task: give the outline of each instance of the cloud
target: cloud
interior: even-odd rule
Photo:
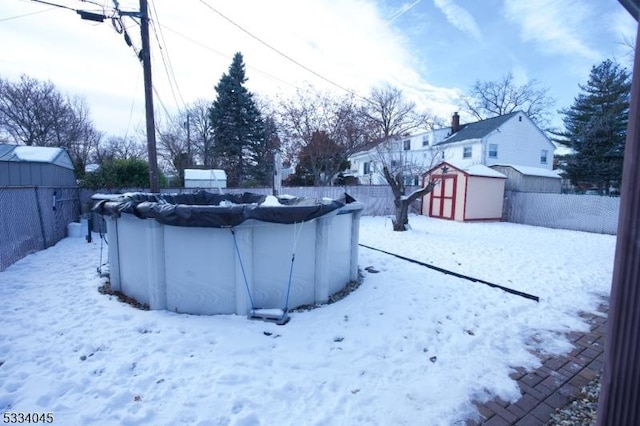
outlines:
[[[396,20],[402,16],[410,10],[420,2],[422,0],[415,0],[411,3],[406,3],[401,6],[396,12],[394,12],[387,22],[390,23],[394,22]]]
[[[606,17],[610,23],[607,28],[617,42],[614,48],[612,55],[616,57],[624,65],[631,69],[633,66],[633,59],[636,40],[637,23],[625,9],[620,7]]]
[[[470,35],[474,38],[478,40],[482,38],[482,35],[480,29],[472,15],[465,9],[458,5],[452,0],[434,0],[434,4],[444,13],[450,23],[460,30]]]
[[[587,23],[593,18],[595,13],[587,2],[578,1],[534,0],[523,1],[519,0],[504,0],[504,11],[506,18],[520,26],[522,40],[537,43],[545,51],[550,54],[579,56],[592,61],[598,61],[601,57],[600,53],[588,44],[588,34],[592,27]]]

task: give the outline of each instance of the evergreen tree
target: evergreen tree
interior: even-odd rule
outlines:
[[[563,119],[566,131],[560,134],[561,138],[555,140],[574,149],[575,153],[566,159],[566,174],[574,185],[589,185],[598,187],[599,193],[609,193],[609,188],[613,185],[619,185],[622,175],[623,157],[627,126],[631,84],[629,72],[614,61],[606,60],[597,66],[593,66],[587,84],[579,86],[582,91],[575,99],[571,107],[560,112],[566,115]]]
[[[256,149],[264,145],[265,133],[265,125],[251,93],[243,86],[247,79],[245,75],[245,68],[242,54],[238,52],[235,55],[227,73],[223,75],[215,88],[217,96],[209,111],[210,124],[213,134],[213,150],[217,164],[222,164],[227,173],[228,185],[232,187],[244,185],[251,177],[251,158],[256,153]]]

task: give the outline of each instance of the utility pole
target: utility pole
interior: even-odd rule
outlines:
[[[141,38],[142,49],[140,53],[140,59],[143,65],[145,104],[147,145],[149,166],[150,193],[159,193],[158,176],[158,171],[156,145],[155,125],[153,101],[150,46],[149,37],[149,29],[148,0],[140,0]]]
[[[118,0],[113,0],[115,8],[116,14],[113,18],[115,28],[116,16],[121,26],[117,32],[123,33],[126,43],[132,47],[131,41],[119,18],[122,16],[127,16],[140,18],[141,32],[141,40],[142,48],[138,55],[139,59],[143,66],[145,103],[147,144],[149,168],[149,175],[150,191],[153,193],[159,193],[157,154],[156,148],[155,125],[153,101],[153,91],[151,69],[151,61],[149,31],[148,0],[140,0],[140,10],[137,12],[124,12],[119,9],[120,6]],[[32,1],[74,11],[80,15],[81,19],[97,22],[102,22],[108,17],[104,14],[96,13],[72,8],[62,5],[56,4],[41,0],[30,0]]]
[[[272,195],[276,196],[280,195],[282,185],[281,168],[281,157],[280,152],[276,150],[274,153],[274,165],[273,180]]]
[[[191,166],[192,161],[191,150],[190,129],[190,114],[191,113],[187,112],[186,120],[185,127],[186,125],[187,135],[187,167],[190,168]]]

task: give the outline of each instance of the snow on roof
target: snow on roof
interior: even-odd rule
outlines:
[[[555,143],[556,147],[554,151],[554,155],[557,156],[563,156],[575,154],[575,150],[574,149],[564,145],[559,144]]]
[[[217,169],[202,170],[200,169],[185,169],[184,173],[185,179],[192,180],[226,180],[227,178],[225,170]]]
[[[22,146],[17,146],[14,150],[14,154],[19,160],[23,161],[44,162],[51,163],[55,160],[62,150],[59,148],[44,147]]]
[[[58,165],[66,168],[73,169],[73,164],[67,152],[61,148],[57,147],[26,146],[18,145],[2,145],[4,149],[1,151],[0,160],[4,161],[27,162],[49,163]]]
[[[497,165],[495,166],[510,167],[514,169],[524,175],[545,177],[556,178],[560,179],[561,177],[557,172],[548,169],[528,166],[513,165],[509,164],[510,165]]]
[[[486,177],[502,178],[506,178],[505,175],[487,166],[478,164],[469,166],[464,166],[456,163],[456,162],[449,161],[441,163],[433,169],[442,168],[443,164],[445,167],[447,164],[471,176]]]
[[[467,174],[472,176],[493,177],[502,178],[506,178],[506,176],[499,172],[484,165],[473,165],[463,169]]]
[[[100,165],[98,164],[90,163],[92,164],[87,164],[85,167],[85,172],[89,173],[90,172],[94,172],[100,169]]]

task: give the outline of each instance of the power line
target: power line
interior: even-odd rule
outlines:
[[[361,96],[353,91],[348,89],[313,70],[297,61],[269,44],[253,34],[214,8],[203,0],[199,1],[206,6],[212,11],[220,16],[228,22],[252,38],[276,53],[310,73],[338,88],[352,95],[368,102],[372,102],[368,99]]]
[[[85,10],[73,8],[60,4],[48,2],[43,0],[30,0],[33,2],[39,3],[51,6],[68,10],[75,11],[82,19],[99,22],[103,22],[106,17],[106,12],[105,8],[100,5],[101,9],[101,13],[97,13]],[[94,5],[96,3],[90,2]]]
[[[39,11],[28,13],[0,19],[0,22],[3,22],[17,19],[34,15],[42,13],[51,11],[56,9],[56,7],[52,7],[50,8],[44,9]]]
[[[61,8],[77,12],[79,10],[78,9],[67,7],[69,6],[62,5],[41,0],[30,0],[37,3],[40,3],[55,7]]]
[[[227,59],[232,59],[232,57],[213,48],[178,31],[166,26],[167,25],[162,24],[161,27],[201,47],[206,50],[208,50]],[[259,69],[254,66],[248,65],[247,64],[247,68],[251,69],[267,77],[297,89],[301,89],[300,87],[290,82],[281,79],[273,75]]]
[[[159,47],[164,67],[176,105],[181,109],[176,96],[176,91],[181,101],[183,106],[186,107],[186,104],[179,88],[178,84],[170,57],[165,39],[160,24],[159,17],[155,8],[152,2],[151,6],[151,10],[155,18],[152,22],[152,28]],[[175,85],[175,91],[173,90]]]
[[[136,78],[136,82],[134,88],[134,95],[132,98],[131,104],[128,121],[126,130],[125,135],[125,140],[128,136],[129,130],[130,130],[135,102],[136,95],[135,94],[138,88],[139,80],[141,69],[139,69]]]

